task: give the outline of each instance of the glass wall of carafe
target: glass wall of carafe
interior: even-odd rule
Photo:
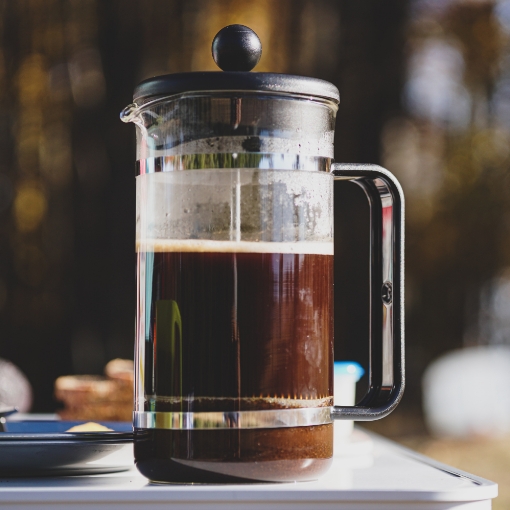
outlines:
[[[138,306],[136,332],[135,458],[140,471],[153,480],[196,481],[247,479],[280,481],[316,478],[329,467],[332,454],[332,346],[333,191],[331,169],[336,102],[324,99],[281,93],[211,92],[160,97],[126,108],[122,116],[137,125],[137,195],[136,240],[138,264]],[[244,420],[240,428],[224,426],[229,419]]]

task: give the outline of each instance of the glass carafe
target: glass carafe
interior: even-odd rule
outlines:
[[[296,86],[296,77],[277,76],[281,86],[275,91],[269,74],[255,85],[244,77],[263,73],[226,72],[171,75],[145,81],[135,90],[135,102],[123,111],[122,118],[137,125],[136,199],[137,303],[135,363],[135,462],[140,471],[151,480],[166,482],[285,481],[315,479],[328,469],[333,455],[333,419],[376,419],[392,411],[403,391],[401,284],[403,202],[399,185],[388,171],[371,165],[333,165],[333,139],[339,92],[329,83],[307,78]],[[370,390],[357,407],[333,408],[333,179],[353,179],[366,190],[372,210],[372,314]],[[303,86],[317,92],[303,94]]]

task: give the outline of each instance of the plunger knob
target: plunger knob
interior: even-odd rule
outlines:
[[[253,30],[243,25],[236,24],[227,26],[220,30],[213,39],[212,46],[212,56],[217,65],[224,71],[250,71],[256,66],[260,59],[262,51],[261,41]]]

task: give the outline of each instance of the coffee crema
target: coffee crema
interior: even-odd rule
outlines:
[[[321,241],[285,242],[240,241],[220,240],[189,239],[183,240],[156,239],[149,239],[145,240],[137,240],[136,245],[136,251],[168,252],[227,253],[235,254],[239,253],[294,254],[302,254],[333,255],[333,242]]]
[[[138,274],[138,304],[137,335],[139,363],[143,363],[143,374],[137,384],[136,410],[152,412],[220,412],[332,406],[333,320],[333,244],[328,242],[302,242],[294,243],[193,240],[140,240],[137,244]],[[332,452],[332,424],[317,426],[246,430],[138,430],[134,456],[139,469],[153,480],[168,481],[207,481],[209,474],[219,477],[265,480],[288,480],[311,479],[328,467]],[[278,461],[278,475],[269,476],[270,470],[256,470],[252,463]],[[186,464],[187,480],[176,479],[176,461]],[[226,467],[231,463],[237,464],[234,470]]]

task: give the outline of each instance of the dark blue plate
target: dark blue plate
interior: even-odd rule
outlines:
[[[117,422],[98,422],[114,431],[65,433],[70,428],[85,421],[33,421],[9,421],[5,424],[6,432],[0,432],[0,477],[23,476],[42,476],[99,474],[123,471],[133,467],[133,437],[131,423]]]

